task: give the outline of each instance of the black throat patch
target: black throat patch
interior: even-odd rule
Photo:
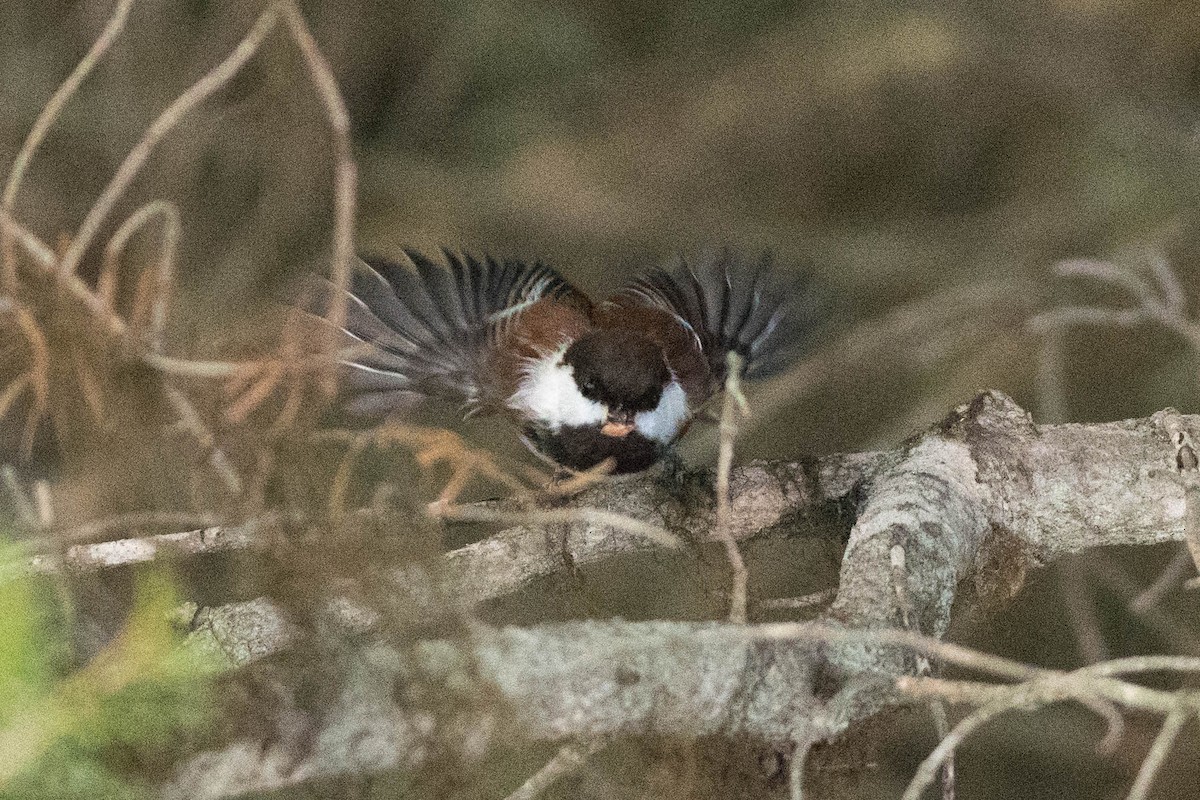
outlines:
[[[663,446],[634,431],[622,437],[609,436],[601,433],[599,426],[565,426],[555,432],[530,426],[524,432],[527,440],[538,450],[558,464],[576,470],[586,470],[610,458],[614,461],[613,474],[623,474],[646,470],[663,456]]]

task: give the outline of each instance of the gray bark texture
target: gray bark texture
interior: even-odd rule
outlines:
[[[428,679],[485,688],[498,702],[461,721],[460,751],[477,758],[495,738],[558,742],[626,734],[751,739],[784,751],[832,739],[903,701],[894,688],[895,679],[916,669],[913,650],[873,643],[856,630],[902,629],[941,637],[959,616],[998,609],[1019,590],[1028,571],[1061,555],[1106,545],[1149,544],[1184,539],[1186,500],[1170,430],[1200,430],[1200,418],[1164,411],[1149,418],[1102,424],[1037,425],[1011,399],[995,391],[982,393],[932,429],[890,452],[828,456],[808,462],[747,464],[733,472],[731,516],[734,534],[743,544],[768,535],[798,535],[823,508],[847,509],[848,531],[836,599],[814,623],[733,625],[728,623],[588,621],[499,628],[476,625],[463,638],[425,641],[403,655],[381,639],[367,648],[362,674],[354,676],[304,746],[244,740],[199,755],[178,769],[166,791],[168,797],[213,798],[289,785],[318,777],[416,765],[428,756],[433,738],[446,736],[445,721],[405,706],[391,687]],[[584,521],[511,528],[444,556],[444,580],[469,604],[504,598],[568,568],[662,548],[644,537]],[[295,632],[279,609],[264,600],[201,611],[194,639],[240,665],[297,645]],[[616,481],[592,487],[568,505],[614,510],[702,540],[711,534],[712,502],[671,503],[647,479]],[[373,615],[342,602],[333,608],[339,622],[369,632]]]

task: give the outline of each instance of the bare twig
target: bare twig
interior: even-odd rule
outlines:
[[[1153,250],[1146,255],[1154,277],[1159,287],[1164,306],[1173,314],[1182,318],[1187,318],[1187,297],[1182,285],[1164,254],[1158,250]]]
[[[729,528],[730,504],[730,474],[732,467],[735,443],[738,431],[738,414],[747,414],[747,404],[740,385],[744,359],[733,350],[727,354],[726,365],[727,372],[720,425],[720,445],[717,468],[716,489],[716,519],[713,534],[723,543],[731,571],[731,583],[729,621],[742,624],[747,621],[748,587],[748,573],[738,545]]]
[[[1063,328],[1080,325],[1106,326],[1129,328],[1142,324],[1147,320],[1146,314],[1140,308],[1122,309],[1115,309],[1088,307],[1064,307],[1041,313],[1031,318],[1027,324],[1030,330],[1035,333],[1045,333],[1055,328]]]
[[[29,309],[22,304],[15,309],[15,317],[18,328],[25,338],[29,348],[29,365],[24,372],[25,384],[32,396],[27,420],[25,424],[22,445],[23,450],[27,455],[32,452],[34,438],[39,422],[48,414],[49,398],[49,381],[50,357],[49,346],[41,327]]]
[[[126,334],[126,325],[119,316],[111,312],[77,275],[63,275],[59,270],[59,259],[51,247],[6,212],[0,209],[0,227],[9,232],[14,243],[20,245],[41,272],[57,281],[59,287],[87,311],[89,317],[103,333],[116,339],[122,339]]]
[[[1115,309],[1080,307],[1063,307],[1036,316],[1028,322],[1031,331],[1044,332],[1051,327],[1081,324],[1106,325],[1129,327],[1153,320],[1186,340],[1196,354],[1200,357],[1200,323],[1187,317],[1186,298],[1177,277],[1161,253],[1152,252],[1148,261],[1155,286],[1131,271],[1113,263],[1088,259],[1072,259],[1057,263],[1053,269],[1059,276],[1089,278],[1116,288],[1130,295],[1137,305],[1133,308]]]
[[[334,286],[334,301],[330,304],[327,318],[329,323],[329,353],[337,349],[337,334],[344,328],[346,313],[346,289],[349,284],[351,267],[354,257],[354,222],[357,180],[357,169],[353,158],[350,134],[350,118],[328,63],[320,51],[295,3],[289,0],[281,6],[288,27],[304,58],[314,85],[324,106],[333,134],[335,225],[333,258],[330,279]],[[331,359],[324,383],[325,393],[332,395],[336,388],[335,360]]]
[[[837,627],[824,623],[770,623],[757,625],[752,633],[755,638],[770,639],[790,639],[819,642],[902,647],[917,653],[976,671],[1022,681],[1034,679],[1044,674],[1044,670],[1004,657],[990,654],[910,631],[895,629],[866,630]]]
[[[101,33],[89,50],[41,110],[15,159],[6,182],[0,207],[7,214],[11,214],[25,173],[34,154],[72,96],[123,30],[132,4],[132,0],[118,0],[113,12]],[[11,296],[16,293],[17,273],[13,250],[12,233],[8,227],[0,227],[0,248],[3,260],[3,290]]]
[[[1110,262],[1085,258],[1074,258],[1061,260],[1053,266],[1053,271],[1060,277],[1086,277],[1118,288],[1133,296],[1142,308],[1149,308],[1160,304],[1160,299],[1155,293],[1153,287],[1140,277],[1129,270]]]
[[[148,528],[183,528],[191,526],[197,529],[211,529],[219,523],[211,514],[202,512],[149,510],[116,514],[94,521],[65,528],[60,528],[47,531],[61,541],[72,542],[95,542],[103,539],[111,533]],[[190,531],[186,534],[163,534],[164,536],[187,535],[195,531]]]
[[[469,447],[462,437],[446,429],[421,427],[392,420],[366,432],[336,431],[322,431],[317,438],[348,440],[350,445],[334,478],[329,500],[330,514],[334,519],[344,514],[352,475],[358,460],[367,449],[374,446],[400,446],[412,449],[418,465],[424,469],[440,463],[448,464],[452,473],[435,504],[441,506],[451,506],[472,477],[479,475],[503,484],[522,500],[529,499],[529,489],[521,481],[499,466],[488,452]],[[430,511],[437,513],[436,507]]]
[[[1139,615],[1140,621],[1165,641],[1171,649],[1186,653],[1200,652],[1200,646],[1195,629],[1190,622],[1173,615],[1160,606],[1144,607]],[[1124,567],[1104,553],[1100,553],[1087,560],[1087,569],[1100,582],[1115,592],[1122,601],[1129,603],[1142,592],[1144,587],[1132,578]],[[1180,501],[1180,508],[1185,505]]]
[[[941,780],[943,800],[955,800],[957,793],[957,780],[956,761],[952,752],[943,762]],[[934,722],[934,726],[939,742],[945,740],[949,734],[950,728],[945,704],[939,699],[935,699],[930,702],[929,706]]]
[[[162,351],[169,300],[174,280],[174,262],[182,225],[180,214],[175,204],[162,200],[155,200],[141,207],[121,225],[105,247],[104,260],[96,291],[106,308],[115,311],[116,274],[120,258],[129,239],[155,217],[162,218],[163,234],[156,274],[148,271],[143,274],[155,276],[145,296],[151,298],[147,323],[148,332],[147,341],[150,352],[158,353]],[[138,296],[133,303],[135,311],[148,301]],[[129,317],[137,330],[138,316],[133,312]]]
[[[1159,733],[1153,743],[1139,770],[1138,774],[1128,796],[1128,800],[1145,800],[1157,775],[1170,752],[1184,724],[1190,716],[1186,710],[1179,708],[1168,714]]]
[[[1090,596],[1088,583],[1085,579],[1085,571],[1077,559],[1068,559],[1058,568],[1058,586],[1063,598],[1065,608],[1075,636],[1080,655],[1084,663],[1094,663],[1103,661],[1108,658],[1109,652],[1096,613],[1095,604]]]
[[[790,800],[804,800],[804,775],[807,759],[813,743],[808,738],[795,743],[789,766],[789,784]]]
[[[154,353],[147,353],[142,356],[145,363],[159,371],[173,376],[189,378],[248,381],[278,359],[264,358],[242,361],[190,360]],[[323,369],[330,356],[327,352],[300,358],[287,366],[295,373]],[[373,345],[359,344],[340,349],[332,355],[335,361],[351,359],[364,352],[369,352]]]
[[[504,524],[535,526],[549,524],[579,522],[603,526],[637,535],[661,547],[675,549],[684,547],[684,543],[676,536],[660,526],[637,519],[624,514],[597,508],[577,507],[539,510],[533,509],[511,512],[504,512],[478,506],[447,506],[435,505],[430,508],[430,514],[438,518],[474,522],[492,522]]]
[[[563,746],[549,762],[506,798],[506,800],[533,800],[559,779],[574,772],[584,765],[589,757],[598,752],[606,746],[606,740],[598,739],[581,745],[571,744]]]
[[[1135,674],[1154,672],[1177,673],[1200,673],[1200,656],[1151,655],[1149,656],[1135,656],[1113,659],[1100,663],[1086,666],[1076,671],[1078,674],[1108,676]]]
[[[1088,666],[1070,673],[1043,671],[1042,676],[1013,687],[1000,687],[962,681],[950,681],[906,676],[898,679],[897,686],[903,691],[923,697],[937,696],[951,701],[980,704],[981,708],[963,720],[922,764],[905,794],[906,800],[915,800],[932,781],[937,764],[950,756],[956,746],[981,725],[1005,711],[1031,708],[1064,699],[1077,700],[1109,720],[1109,728],[1101,748],[1111,749],[1121,736],[1123,722],[1113,703],[1168,715],[1162,731],[1144,762],[1129,797],[1143,799],[1185,720],[1200,708],[1200,699],[1193,694],[1181,693],[1175,695],[1127,683],[1107,683],[1112,675],[1147,672],[1192,672],[1200,669],[1200,657],[1149,656],[1119,659]]]
[[[164,554],[189,556],[247,549],[259,543],[255,533],[256,524],[249,523],[235,528],[206,527],[191,531],[162,534],[136,538],[114,540],[69,547],[62,556],[40,555],[31,557],[26,565],[34,573],[80,572],[129,566],[154,561]],[[121,520],[121,527],[137,527],[129,520]],[[201,515],[192,515],[197,519],[207,522],[212,520]],[[110,529],[118,527],[115,519]],[[21,569],[12,572],[19,575]]]
[[[229,82],[258,50],[277,22],[279,10],[273,3],[257,19],[246,35],[226,57],[178,97],[157,117],[130,151],[106,187],[89,210],[61,260],[59,268],[64,277],[74,275],[82,258],[116,203],[121,198],[161,140],[177,126],[189,112]]]
[[[1149,609],[1158,605],[1167,593],[1179,587],[1186,572],[1195,568],[1195,562],[1191,555],[1190,549],[1185,547],[1180,549],[1151,585],[1129,603],[1129,610],[1136,614],[1142,615]]]
[[[0,469],[0,475],[13,503],[13,507],[16,513],[17,520],[28,527],[35,527],[38,521],[34,501],[21,485],[15,469],[11,464],[4,464]]]
[[[6,416],[13,405],[24,391],[28,388],[31,382],[31,376],[26,372],[13,379],[0,393],[0,419]]]
[[[843,372],[845,365],[904,359],[903,363],[926,364],[947,358],[993,339],[996,331],[1019,323],[1025,317],[1030,293],[1025,286],[1015,283],[981,283],[976,280],[905,304],[882,316],[856,325],[847,335],[830,343],[786,373],[771,380],[755,394],[754,418],[746,422],[746,428],[763,424],[826,381]]]
[[[33,496],[37,513],[37,519],[39,527],[48,529],[54,526],[56,519],[52,494],[49,482],[44,479],[38,479],[33,482]]]
[[[223,482],[232,495],[241,495],[244,485],[240,474],[224,451],[218,445],[215,438],[203,421],[192,403],[185,394],[168,384],[165,388],[165,396],[179,418],[180,425],[190,434],[207,453],[209,465]]]
[[[837,591],[836,587],[797,597],[781,598],[771,598],[754,602],[754,610],[803,610],[826,605],[836,597]]]
[[[252,362],[237,362],[206,360],[194,360],[184,359],[153,353],[148,353],[142,358],[146,364],[165,374],[187,378],[198,378],[225,379],[229,378]]]
[[[1044,333],[1037,361],[1038,366],[1036,383],[1037,397],[1037,409],[1039,421],[1047,423],[1061,423],[1067,421],[1068,400],[1063,380],[1064,350],[1065,346],[1063,325],[1052,325]]]
[[[932,784],[940,767],[969,736],[992,719],[1013,710],[1028,710],[1065,699],[1098,698],[1169,715],[1177,713],[1180,709],[1180,699],[1167,693],[1123,683],[1107,684],[1105,679],[1092,677],[1078,672],[1073,674],[1047,673],[1046,677],[1029,681],[997,696],[959,722],[922,762],[903,795],[901,800],[918,800],[926,788]],[[919,679],[901,678],[898,684],[904,687]]]

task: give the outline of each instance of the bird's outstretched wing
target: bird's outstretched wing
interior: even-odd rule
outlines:
[[[741,259],[727,250],[716,250],[689,260],[680,255],[664,268],[653,269],[620,291],[611,301],[619,306],[647,306],[668,312],[693,334],[710,368],[714,391],[718,389],[726,377],[728,352],[737,352],[744,360],[744,377],[757,378],[777,373],[808,352],[815,345],[815,335],[824,318],[824,307],[807,274],[781,275],[773,271],[769,253],[756,260]]]
[[[369,346],[345,359],[340,387],[346,411],[358,416],[379,417],[416,406],[433,397],[461,405],[467,414],[487,409],[500,401],[487,373],[488,349],[503,328],[537,300],[568,296],[583,297],[554,270],[544,264],[476,257],[444,250],[444,263],[435,262],[414,251],[406,251],[407,260],[403,263],[371,258],[357,261],[346,293],[347,311],[344,332],[354,342]],[[327,281],[322,281],[324,309],[336,295],[336,289]]]

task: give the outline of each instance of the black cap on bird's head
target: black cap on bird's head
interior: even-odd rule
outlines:
[[[585,334],[572,343],[563,356],[563,363],[571,368],[576,385],[585,398],[603,404],[608,410],[608,417],[601,429],[605,435],[622,437],[633,431],[635,414],[655,409],[672,377],[661,347],[646,337],[634,331],[619,329],[598,329]]]

